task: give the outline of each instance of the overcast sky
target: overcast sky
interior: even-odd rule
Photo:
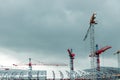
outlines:
[[[29,57],[46,63],[64,63],[69,64],[69,57],[67,51],[68,48],[72,48],[74,53],[76,54],[74,61],[75,67],[77,69],[83,69],[90,68],[90,60],[89,56],[90,52],[90,44],[89,36],[86,41],[82,41],[86,33],[89,26],[89,20],[94,11],[98,14],[96,19],[98,23],[95,27],[95,44],[99,44],[99,48],[109,45],[113,47],[112,48],[105,52],[100,56],[101,58],[101,64],[102,66],[106,66],[117,67],[117,56],[114,56],[113,53],[120,49],[120,39],[119,35],[120,29],[120,0],[0,0],[0,65],[11,65],[14,63],[19,63],[23,61],[27,62]]]

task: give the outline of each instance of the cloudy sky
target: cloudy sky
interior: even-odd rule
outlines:
[[[11,65],[14,63],[20,63],[23,61],[27,62],[29,57],[30,58],[35,59],[42,62],[49,63],[64,63],[69,64],[69,57],[67,51],[68,48],[72,48],[74,53],[76,54],[74,61],[75,67],[77,69],[83,69],[90,68],[90,58],[88,57],[90,53],[90,44],[89,39],[88,37],[86,41],[83,41],[83,39],[89,26],[89,19],[93,12],[97,12],[97,17],[96,19],[98,23],[95,27],[95,42],[97,45],[98,43],[100,48],[104,46],[108,45],[112,46],[112,48],[101,55],[101,64],[102,66],[106,66],[117,67],[117,56],[113,55],[114,52],[120,49],[120,42],[119,44],[120,39],[119,35],[120,31],[120,4],[119,6],[120,0],[66,0],[0,0],[0,65]]]

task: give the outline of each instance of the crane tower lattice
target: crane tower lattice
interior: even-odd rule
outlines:
[[[94,12],[90,20],[90,24],[89,22],[90,25],[84,38],[84,42],[85,41],[88,35],[89,33],[90,35],[90,53],[94,53],[95,51],[95,43],[94,30],[94,25],[97,24],[95,20],[96,16],[96,12],[95,14]],[[92,75],[92,80],[95,80],[95,62],[94,58],[96,57],[92,56],[91,57],[91,69],[93,69],[92,73],[93,77]]]

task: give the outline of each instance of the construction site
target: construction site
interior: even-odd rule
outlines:
[[[54,69],[50,70],[33,70],[33,67],[36,66],[49,66],[47,67],[53,66],[57,66],[58,68],[62,66],[63,67],[68,67],[68,65],[66,64],[43,64],[45,63],[40,64],[36,64],[32,63],[31,58],[29,58],[28,63],[28,64],[21,65],[13,64],[14,68],[12,67],[13,68],[2,66],[1,65],[0,76],[0,80],[94,80],[92,79],[97,80],[119,80],[120,76],[119,74],[120,72],[119,68],[109,67],[101,67],[100,66],[99,71],[98,73],[97,69],[92,69],[78,70],[74,70],[73,63],[71,64],[70,62],[71,67],[70,65],[70,70],[58,70],[58,71]],[[23,66],[25,65],[29,67],[27,68],[17,67],[19,66]],[[96,70],[95,71],[95,72],[92,71]],[[69,49],[68,50],[69,52]]]
[[[14,67],[16,67],[12,69],[7,67],[1,66],[0,71],[0,80],[120,80],[120,68],[119,55],[120,51],[119,50],[112,54],[118,56],[118,66],[117,68],[111,67],[101,67],[100,64],[100,55],[101,55],[106,51],[112,48],[112,46],[104,46],[101,48],[99,48],[99,43],[96,44],[95,42],[95,38],[94,34],[95,34],[94,30],[95,26],[98,26],[95,24],[98,24],[95,19],[96,19],[96,13],[93,13],[90,19],[89,26],[89,27],[85,36],[83,39],[83,41],[86,41],[86,38],[87,40],[89,35],[90,39],[90,52],[87,53],[90,53],[88,57],[92,58],[91,59],[90,63],[91,67],[90,69],[82,70],[76,70],[73,68],[77,66],[74,66],[75,54],[72,49],[68,49],[65,51],[69,52],[66,54],[68,55],[70,64],[47,64],[49,63],[35,64],[33,63],[31,58],[28,59],[28,63],[26,64],[25,65],[29,68],[25,69],[20,69],[16,66],[20,66],[21,65],[13,64]],[[61,70],[57,71],[51,70],[52,71],[42,70],[35,70],[34,71],[33,66],[42,66],[40,65],[51,66],[58,66],[59,69],[59,66],[66,67],[70,68],[68,69],[70,70]]]

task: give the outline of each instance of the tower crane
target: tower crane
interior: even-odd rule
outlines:
[[[118,71],[119,73],[117,78],[119,79],[120,69],[120,50],[119,50],[113,54],[116,55],[117,53],[118,61]]]
[[[71,50],[69,49],[67,50],[70,58],[70,80],[74,80],[73,71],[74,73],[74,65],[72,64],[74,64],[73,60],[74,60],[75,55],[72,51],[72,48]]]
[[[34,63],[32,63],[32,59],[30,57],[29,59],[29,63],[27,64],[13,64],[13,66],[28,66],[30,71],[31,69],[32,71],[32,66],[69,66],[66,64],[60,64],[48,63],[42,63],[44,62],[40,63],[40,61],[38,64]]]
[[[94,25],[98,23],[95,21],[96,17],[96,13],[93,13],[90,19],[89,26],[89,27],[85,36],[83,40],[85,41],[89,33],[90,35],[90,53],[94,53],[95,51],[95,43],[94,30]],[[93,69],[92,73],[93,77],[92,75],[92,80],[95,80],[95,73],[94,75],[95,72],[94,67],[95,69],[94,60],[94,56],[92,56],[91,59],[91,69]]]
[[[120,74],[120,50],[119,50],[113,54],[116,55],[117,53],[118,61],[118,71]],[[119,74],[117,78],[119,79]]]
[[[119,50],[113,54],[116,55],[117,53],[118,61],[118,68],[120,68],[120,50]]]
[[[100,54],[101,54],[105,51],[111,48],[111,46],[107,46],[103,47],[100,49],[98,49],[98,44],[96,44],[96,51],[88,56],[93,57],[91,56],[96,57],[97,66],[96,71],[97,69],[97,80],[99,80],[99,76],[100,66]]]
[[[96,45],[96,51],[88,56],[93,57],[91,56],[95,57],[96,55],[97,61],[97,69],[96,70],[100,71],[100,54],[101,54],[105,51],[113,47],[109,46],[102,47],[101,49],[98,49],[98,45]]]
[[[18,64],[13,64],[13,66],[20,66],[27,65],[29,67],[28,78],[30,80],[32,80],[32,67],[33,65],[36,66],[69,66],[66,64],[48,64],[44,63],[40,64],[33,64],[30,57],[29,59],[29,63],[27,64],[22,64],[16,65]]]

